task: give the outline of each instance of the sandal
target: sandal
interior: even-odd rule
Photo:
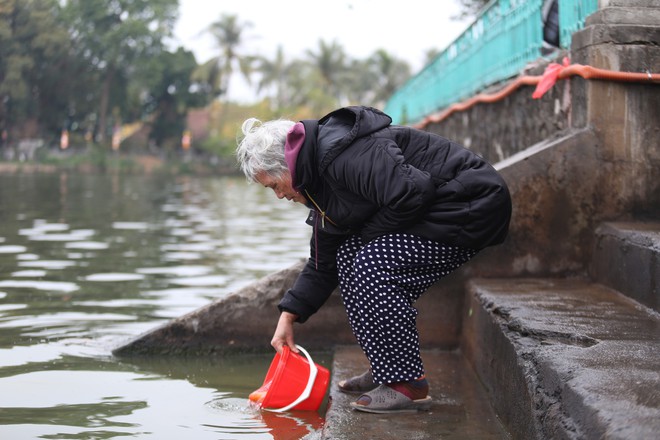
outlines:
[[[381,414],[396,413],[413,413],[419,411],[426,411],[430,410],[432,402],[432,398],[428,396],[422,399],[412,400],[403,394],[394,390],[386,385],[379,385],[376,389],[361,396],[358,401],[364,397],[367,397],[371,400],[365,405],[353,401],[350,405],[356,410],[365,412]]]
[[[337,385],[340,391],[350,394],[361,394],[372,390],[379,386],[375,383],[374,383],[371,369],[368,369],[365,373],[340,382]]]

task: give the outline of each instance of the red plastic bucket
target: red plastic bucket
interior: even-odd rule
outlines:
[[[329,370],[313,362],[309,354],[301,346],[295,345],[303,355],[291,352],[289,348],[284,346],[281,354],[277,353],[272,361],[262,386],[249,395],[249,399],[267,410],[278,412],[286,411],[291,409],[316,411],[320,406],[327,390],[329,379]]]

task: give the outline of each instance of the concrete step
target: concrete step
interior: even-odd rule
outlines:
[[[660,312],[660,222],[655,222],[635,223],[607,223],[600,226],[596,231],[596,243],[589,272],[592,279],[597,282],[617,290],[642,304]]]
[[[622,7],[645,8],[660,8],[660,0],[600,0],[600,4],[601,8],[606,7]]]
[[[444,438],[497,440],[509,438],[495,414],[478,379],[459,351],[427,350],[422,351],[425,368],[431,388],[430,394],[433,398],[432,411],[413,414],[385,415],[368,414],[352,410],[349,404],[359,396],[345,394],[338,391],[336,384],[343,379],[362,373],[368,368],[368,363],[358,346],[338,346],[335,352],[333,364],[329,406],[326,415],[326,422],[321,435],[321,439],[344,440],[362,440],[366,439],[391,440],[409,439],[422,440],[435,440]]]
[[[473,279],[468,286],[468,305],[464,321],[462,349],[490,395],[496,411],[514,439],[538,439],[553,438],[576,439],[656,439],[660,428],[660,315],[618,292],[602,285],[579,279]]]
[[[651,6],[642,5],[638,7],[634,7],[630,4],[625,6],[618,6],[601,8],[589,16],[585,22],[585,26],[601,24],[632,24],[640,26],[657,26],[660,21],[660,9],[659,5]]]

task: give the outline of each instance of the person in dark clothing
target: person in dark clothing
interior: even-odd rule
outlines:
[[[541,50],[542,55],[546,56],[550,54],[560,47],[561,41],[560,42],[559,15],[559,4],[558,0],[544,0],[542,8],[543,30],[543,40]]]
[[[238,161],[248,180],[272,189],[278,198],[306,204],[311,210],[306,222],[313,227],[308,261],[291,289],[287,291],[279,304],[280,318],[271,343],[279,353],[285,345],[295,351],[293,322],[303,323],[320,308],[338,285],[352,330],[371,367],[366,373],[339,383],[340,391],[361,394],[352,405],[357,410],[376,413],[409,412],[429,409],[431,401],[420,352],[414,303],[430,286],[472,258],[480,249],[502,243],[507,235],[511,213],[511,199],[505,182],[493,167],[476,154],[443,137],[409,127],[393,125],[389,116],[374,108],[355,106],[336,110],[318,120],[260,122],[253,118],[245,121],[242,128],[244,136],[237,148]]]

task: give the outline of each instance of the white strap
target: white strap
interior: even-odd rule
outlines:
[[[305,388],[299,397],[295,401],[290,404],[278,409],[274,409],[264,408],[269,411],[274,412],[283,412],[289,410],[308,398],[311,394],[312,388],[317,375],[318,369],[316,365],[307,351],[302,347],[296,344],[295,346],[306,358],[309,364],[310,372],[307,384]]]

